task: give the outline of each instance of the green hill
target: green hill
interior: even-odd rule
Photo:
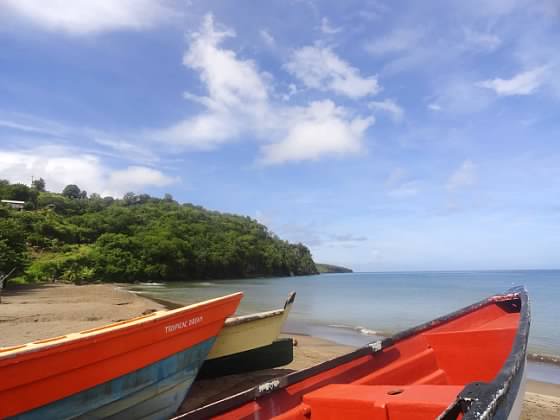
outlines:
[[[321,273],[349,273],[353,272],[353,270],[345,267],[328,264],[316,263],[317,270]]]
[[[310,252],[303,244],[292,244],[280,239],[263,225],[248,217],[211,211],[191,204],[179,204],[168,194],[162,199],[143,194],[127,193],[121,200],[92,194],[88,196],[76,186],[68,186],[61,195],[44,191],[44,184],[30,188],[24,185],[0,181],[0,199],[26,200],[26,210],[18,211],[5,205],[0,205],[0,273],[7,273],[13,268],[28,281],[48,281],[58,279],[77,282],[98,281],[161,281],[301,275],[318,273]]]

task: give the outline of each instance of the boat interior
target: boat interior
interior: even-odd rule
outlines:
[[[367,418],[377,420],[414,420],[435,418],[453,403],[466,384],[477,381],[490,382],[496,377],[511,351],[520,320],[520,299],[491,302],[459,317],[418,331],[373,354],[367,354],[319,371],[272,393],[259,398],[217,418],[243,418],[312,419]]]

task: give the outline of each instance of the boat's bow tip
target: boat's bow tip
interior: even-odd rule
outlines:
[[[284,306],[284,309],[286,309],[288,305],[291,305],[295,301],[296,293],[295,291],[291,291],[289,294]]]

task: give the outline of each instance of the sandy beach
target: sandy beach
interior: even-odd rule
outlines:
[[[2,294],[2,302],[0,306],[0,347],[4,347],[79,331],[134,317],[149,311],[164,309],[163,305],[129,292],[114,285],[105,284],[80,286],[57,284],[46,284],[38,286],[19,287],[13,290],[5,290]]]
[[[89,285],[82,286],[55,284],[26,287],[22,287],[4,292],[0,306],[0,347],[9,346],[78,331],[133,317],[148,312],[165,308],[162,304],[129,292],[113,284]],[[286,367],[239,375],[233,375],[215,380],[205,380],[197,381],[182,406],[181,411],[189,410],[239,391],[273,377],[307,367],[347,352],[352,348],[314,337],[286,333],[297,341],[294,361]],[[522,420],[560,419],[560,385],[532,381],[528,381],[522,416]]]

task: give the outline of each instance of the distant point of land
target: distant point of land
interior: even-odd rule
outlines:
[[[318,270],[320,274],[327,273],[352,273],[353,271],[352,269],[340,266],[333,265],[329,264],[324,264],[316,263],[317,270]]]

